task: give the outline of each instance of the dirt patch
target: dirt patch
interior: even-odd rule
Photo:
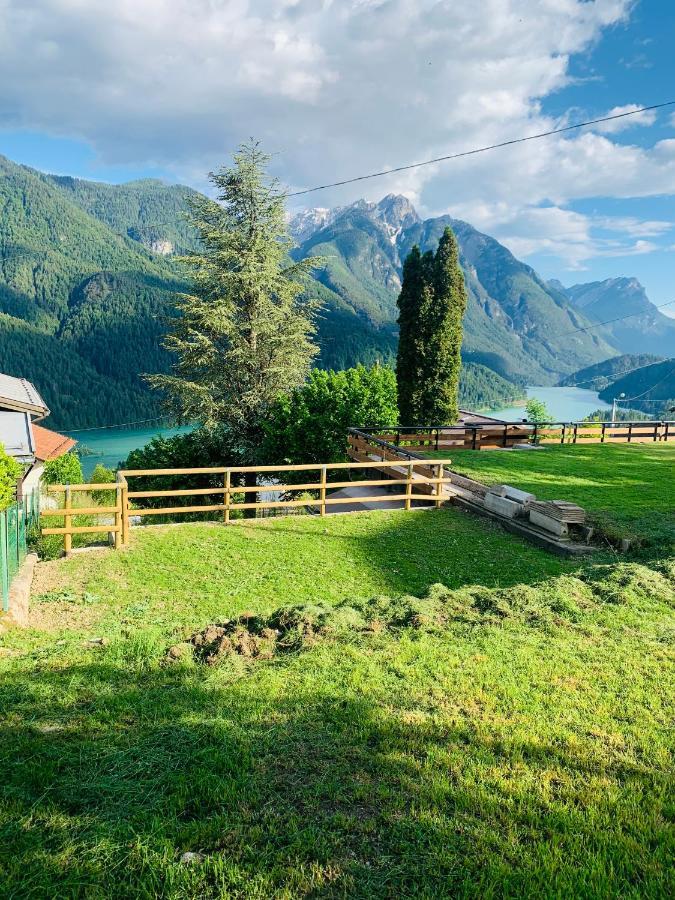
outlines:
[[[37,601],[33,597],[29,617],[29,627],[42,631],[79,630],[89,631],[102,619],[102,612],[100,608],[80,603],[76,601],[58,600],[43,600],[44,595],[38,595]]]
[[[32,593],[39,595],[63,589],[64,585],[64,559],[59,559],[48,561],[39,561],[35,568]],[[83,566],[79,570],[74,567],[72,572],[68,574],[67,581],[68,587],[75,592],[87,590],[85,580],[89,575]],[[108,555],[109,550],[103,548],[87,551],[92,557]]]

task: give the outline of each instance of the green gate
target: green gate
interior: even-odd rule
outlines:
[[[24,560],[27,552],[26,530],[39,519],[39,493],[35,491],[21,501],[14,503],[0,513],[0,579],[2,594],[2,608],[6,613],[9,609],[9,589],[13,579]]]

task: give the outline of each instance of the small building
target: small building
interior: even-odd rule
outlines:
[[[488,425],[493,424],[506,424],[506,420],[494,418],[494,417],[487,416],[482,413],[461,409],[459,409],[459,416],[457,424],[461,426],[464,425],[479,425],[484,424]]]
[[[50,410],[32,383],[23,378],[18,378],[0,373],[0,440],[6,452],[26,467],[23,478],[18,490],[19,498],[27,496],[38,489],[45,462],[68,453],[76,444],[75,440],[37,424],[49,415]]]

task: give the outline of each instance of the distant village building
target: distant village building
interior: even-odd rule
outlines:
[[[37,424],[49,415],[49,409],[33,384],[26,379],[0,374],[0,441],[8,455],[12,456],[26,468],[19,490],[19,497],[27,496],[38,489],[45,462],[68,453],[76,444],[75,440]]]
[[[459,409],[459,416],[457,424],[461,426],[462,425],[501,424],[505,424],[506,420],[494,418],[481,413],[463,409]]]

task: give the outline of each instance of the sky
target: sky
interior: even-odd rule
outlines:
[[[229,162],[236,145],[253,136],[272,154],[271,170],[290,191],[523,136],[631,108],[675,100],[675,3],[663,0],[411,0],[115,0],[0,0],[0,153],[45,171],[113,182],[151,176],[208,189],[207,172]],[[656,304],[675,298],[675,106],[668,109],[537,141],[297,198],[294,207],[344,205],[362,197],[374,201],[391,192],[406,194],[424,217],[450,213],[498,239],[547,278],[558,278],[566,285],[622,275],[638,277]]]

